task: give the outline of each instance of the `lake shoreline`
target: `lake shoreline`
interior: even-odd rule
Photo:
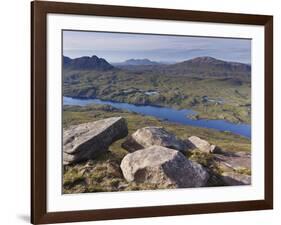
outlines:
[[[191,115],[187,115],[187,118],[195,120],[202,120],[200,119],[209,120],[224,120],[231,123],[238,124],[245,124],[249,125],[251,124],[249,121],[241,120],[241,118],[220,118],[211,114],[207,116],[205,112],[201,109],[199,108],[203,106],[202,105],[198,106],[193,106],[195,107],[190,106],[190,108],[186,108],[186,107],[168,104],[159,104],[151,103],[145,104],[134,101],[133,102],[127,101],[119,101],[112,99],[104,98],[101,96],[91,96],[89,97],[77,95],[66,94],[63,96],[76,99],[87,100],[93,100],[98,99],[104,101],[108,101],[114,103],[123,103],[132,104],[138,106],[151,106],[161,108],[169,108],[177,110],[192,110],[194,113]],[[213,107],[213,105],[211,105],[207,107]]]
[[[159,106],[145,105],[141,105],[126,103],[104,100],[100,99],[86,98],[77,98],[63,96],[63,105],[78,105],[83,106],[93,104],[106,105],[110,105],[118,109],[125,109],[129,111],[144,115],[151,116],[161,120],[165,120],[165,121],[178,123],[182,125],[189,125],[193,126],[209,128],[221,131],[225,131],[240,135],[245,137],[249,139],[251,138],[251,126],[248,124],[236,124],[223,120],[216,120],[200,119],[200,120],[188,118],[189,116],[193,116],[196,112],[192,110],[188,109],[177,110],[177,109]]]

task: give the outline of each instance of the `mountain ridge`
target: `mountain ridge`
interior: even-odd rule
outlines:
[[[87,70],[106,71],[116,69],[123,69],[137,72],[152,71],[158,72],[161,74],[171,73],[171,74],[176,76],[180,75],[187,76],[210,77],[243,77],[249,80],[251,73],[251,65],[243,63],[237,62],[226,61],[214,58],[215,57],[205,56],[197,57],[180,62],[175,63],[171,64],[163,64],[155,62],[145,58],[143,59],[129,59],[122,63],[116,64],[111,64],[104,59],[94,55],[92,57],[84,56],[72,59],[69,57],[63,55],[63,65],[65,69],[80,70]],[[129,64],[122,64],[126,62]]]
[[[66,69],[85,70],[92,70],[105,71],[113,69],[114,67],[104,59],[102,58],[100,58],[95,55],[94,55],[90,57],[88,56],[84,56],[72,59],[70,57],[64,56],[63,57],[63,67]]]
[[[212,68],[213,69],[224,69],[232,71],[238,70],[242,72],[250,72],[251,70],[251,66],[247,64],[238,62],[227,61],[214,58],[215,57],[205,56],[201,56],[203,57],[198,57],[187,60],[177,63],[170,65],[173,67],[181,66],[190,67],[198,66],[199,70],[202,66],[208,66]]]

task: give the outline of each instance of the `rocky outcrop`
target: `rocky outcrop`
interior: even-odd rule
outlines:
[[[126,155],[123,159],[121,163],[121,169],[123,173],[124,177],[128,182],[145,183],[156,184],[162,187],[176,187],[180,188],[193,187],[200,187],[205,185],[209,177],[209,176],[205,169],[199,164],[189,160],[181,153],[178,151],[160,146],[151,146],[147,148]]]
[[[251,176],[243,174],[241,174],[233,172],[226,172],[222,174],[222,178],[225,183],[230,186],[241,185],[250,185],[251,183]]]
[[[217,145],[212,145],[207,141],[200,138],[196,136],[191,136],[188,140],[190,143],[191,146],[192,144],[194,148],[197,148],[202,151],[208,153],[221,153],[221,149],[216,146]]]
[[[124,118],[120,117],[113,117],[93,122],[73,126],[63,131],[63,158],[64,164],[69,164],[85,160],[97,158],[96,157],[100,154],[106,151],[111,144],[117,140],[123,138],[127,136],[128,132],[127,124]]]
[[[182,152],[186,152],[188,147],[185,142],[179,139],[173,134],[165,130],[164,128],[160,127],[146,127],[139,129],[130,136],[121,146],[130,152],[133,152],[137,150],[146,148],[155,145],[161,146],[181,151]]]

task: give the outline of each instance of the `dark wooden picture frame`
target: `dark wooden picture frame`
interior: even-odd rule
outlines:
[[[50,2],[36,1],[31,3],[31,81],[31,172],[31,223],[36,224],[98,220],[130,218],[180,215],[237,211],[273,209],[273,16],[209,12],[179,10],[114,6],[83,4]],[[260,200],[199,204],[176,205],[162,206],[106,209],[78,211],[55,212],[47,213],[47,190],[46,171],[47,161],[46,157],[47,145],[47,98],[46,94],[47,86],[47,48],[46,44],[47,40],[47,22],[46,18],[49,13],[104,16],[169,20],[184,21],[193,21],[219,23],[261,25],[265,27],[265,59],[264,63],[265,67],[265,144],[264,148],[265,152],[265,182],[264,186],[265,192],[265,200]]]

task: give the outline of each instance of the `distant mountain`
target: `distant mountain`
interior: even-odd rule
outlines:
[[[65,69],[80,70],[88,70],[105,71],[114,69],[118,69],[130,71],[140,74],[153,72],[165,75],[179,76],[196,77],[202,78],[206,77],[232,78],[230,79],[250,80],[251,76],[251,65],[242,63],[234,62],[230,62],[217,59],[209,56],[199,57],[188,60],[182,62],[171,64],[164,64],[152,61],[148,59],[129,59],[122,63],[110,64],[104,59],[93,55],[93,57],[85,56],[78,58],[72,59],[68,57],[64,56],[63,59],[63,65]]]
[[[115,63],[118,65],[130,65],[134,66],[141,65],[157,65],[160,63],[153,61],[152,61],[148,59],[130,59],[128,60],[127,60],[121,63]]]
[[[212,57],[206,57],[208,56],[204,57],[199,57],[188,60],[180,63],[174,64],[174,66],[183,67],[194,67],[198,68],[198,66],[203,67],[203,68],[206,67],[211,69],[215,69],[233,71],[249,72],[251,71],[251,67],[250,65],[236,62],[230,62],[217,59]]]
[[[251,66],[247,64],[235,62],[230,62],[221,60],[211,57],[206,56],[204,57],[199,57],[195,58],[185,61],[166,66],[164,69],[167,72],[173,72],[173,74],[181,74],[203,76],[229,77],[235,77],[240,76],[249,77],[251,73]]]
[[[70,57],[63,56],[63,65],[65,69],[85,70],[93,70],[104,71],[113,69],[114,67],[105,60],[105,59],[97,57],[98,56],[93,55],[92,57],[86,56],[81,57],[73,59],[69,58]]]

